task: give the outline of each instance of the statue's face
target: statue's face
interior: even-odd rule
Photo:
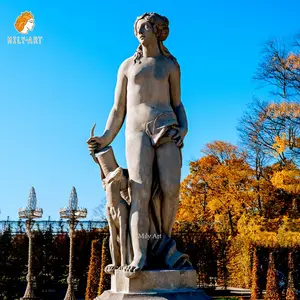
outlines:
[[[28,20],[25,26],[25,28],[28,28],[28,30],[33,30],[34,25],[34,21],[32,17],[30,20]]]
[[[139,20],[136,27],[137,37],[140,43],[145,46],[150,44],[154,42],[156,42],[157,38],[153,30],[152,26],[149,21],[145,20],[146,19],[142,19],[140,20]]]

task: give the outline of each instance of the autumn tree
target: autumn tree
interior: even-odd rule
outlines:
[[[227,286],[229,277],[228,264],[233,254],[230,248],[232,236],[237,235],[237,223],[239,218],[244,212],[253,210],[253,200],[251,188],[252,176],[252,171],[246,160],[246,154],[230,143],[220,141],[216,141],[206,145],[202,151],[203,155],[200,159],[190,163],[190,168],[191,172],[183,182],[181,186],[180,206],[177,216],[178,221],[198,223],[201,231],[213,235],[212,248],[217,257],[218,283]]]
[[[300,104],[299,99],[300,93],[300,44],[298,38],[292,47],[283,44],[279,41],[270,41],[266,43],[262,51],[261,59],[254,77],[262,87],[267,87],[271,95],[271,100],[265,101],[254,100],[243,117],[240,123],[239,130],[243,144],[247,147],[257,160],[258,166],[260,166],[261,158],[265,159],[266,157],[277,158],[284,164],[286,160],[293,159],[299,159],[299,146]]]
[[[198,228],[203,232],[213,233],[215,238],[212,243],[214,250],[217,254],[219,279],[223,277],[226,286],[226,277],[229,271],[230,284],[237,286],[250,287],[251,279],[251,254],[254,247],[259,247],[273,249],[284,247],[297,247],[300,238],[297,229],[293,230],[286,225],[291,221],[284,218],[299,218],[298,202],[299,198],[300,157],[300,44],[299,39],[293,48],[274,41],[268,42],[263,49],[262,56],[255,76],[256,80],[269,90],[271,97],[267,102],[256,99],[251,103],[241,119],[238,129],[240,136],[240,148],[225,142],[217,141],[207,144],[202,151],[202,157],[190,163],[190,173],[181,184],[180,202],[177,217],[177,221],[193,223],[193,228]],[[270,254],[270,260],[267,286],[269,299],[275,299],[280,296],[276,293],[277,285],[274,259]],[[258,270],[253,269],[253,298],[257,297],[257,277],[254,276]]]
[[[292,60],[290,52],[287,46],[283,44],[278,40],[273,40],[267,42],[262,50],[261,60],[259,63],[254,79],[258,80],[263,86],[271,86],[270,94],[278,99],[283,99],[285,100],[295,95],[294,86],[292,78],[291,69],[292,68],[297,66],[297,60]]]
[[[225,142],[220,141],[216,141],[206,145],[202,151],[204,156],[198,160],[190,163],[191,174],[183,181],[181,188],[181,195],[180,208],[178,214],[178,220],[185,221],[203,221],[203,219],[210,221],[216,221],[217,230],[223,230],[228,227],[231,234],[235,234],[236,224],[238,218],[244,210],[251,209],[253,204],[250,190],[252,171],[245,159],[246,157],[245,153],[239,151],[237,147]]]
[[[289,207],[288,206],[289,215],[294,218],[299,217],[298,204],[299,197],[300,191],[300,171],[293,162],[289,162],[283,167],[274,173],[271,179],[272,184],[278,189],[280,189],[290,196],[291,199]]]
[[[288,58],[288,62],[290,74],[290,78],[291,84],[294,90],[299,97],[300,95],[300,34],[298,34],[295,39],[293,44],[293,48],[290,52]]]
[[[207,207],[208,201],[209,192],[208,187],[208,182],[206,181],[205,174],[212,171],[212,169],[215,164],[216,160],[210,157],[205,157],[194,162],[193,160],[190,164],[190,173],[184,180],[181,185],[180,200],[179,209],[177,215],[177,220],[181,222],[188,222],[192,223],[201,222],[204,220],[206,221],[212,218],[212,215]]]
[[[257,136],[260,129],[256,121],[256,116],[255,107],[251,104],[240,121],[238,128],[239,135],[242,147],[247,153],[247,161],[252,168],[254,172],[253,177],[254,181],[253,184],[253,188],[255,193],[256,203],[257,209],[259,213],[262,213],[263,205],[262,206],[263,198],[262,192],[263,190],[263,184],[266,183],[264,177],[264,168],[268,162],[268,158],[261,144],[258,143]]]
[[[260,101],[256,99],[251,104],[251,108],[243,116],[240,123],[239,130],[242,143],[253,152],[254,151],[258,152],[260,156],[264,158],[267,163],[278,160],[283,164],[288,160],[293,159],[296,164],[299,160],[300,148],[299,138],[300,130],[300,103],[294,102],[282,102],[278,103],[272,102]]]
[[[269,204],[273,205],[281,192],[281,200],[288,194],[287,187],[284,189],[277,184],[284,177],[290,181],[296,178],[297,168],[300,162],[299,150],[300,126],[300,103],[292,102],[271,103],[255,100],[252,104],[241,120],[239,127],[241,141],[249,154],[248,158],[250,158],[249,162],[255,172],[255,181],[253,185],[256,196],[258,208],[260,213],[266,213]],[[291,168],[292,164],[294,168],[292,172]],[[281,204],[277,201],[275,205]]]

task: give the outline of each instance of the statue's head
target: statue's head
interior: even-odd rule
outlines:
[[[155,40],[163,42],[168,37],[169,31],[169,21],[167,18],[156,13],[146,13],[141,16],[137,18],[134,24],[134,31],[135,35],[141,44],[151,42]]]
[[[22,13],[21,14],[21,15],[17,17],[17,19],[14,25],[17,31],[21,33],[27,34],[29,30],[30,31],[33,30],[34,26],[34,17],[32,13],[27,11]]]
[[[156,13],[144,13],[143,15],[139,16],[136,20],[134,24],[134,33],[138,40],[140,44],[136,51],[135,56],[135,60],[134,58],[135,63],[140,60],[143,56],[143,51],[142,46],[146,46],[157,41],[161,54],[171,59],[179,66],[174,56],[171,55],[167,48],[163,45],[163,41],[165,41],[169,34],[169,21],[167,18]]]

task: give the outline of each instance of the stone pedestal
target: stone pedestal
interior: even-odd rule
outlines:
[[[187,270],[183,271],[177,270],[160,270],[142,271],[140,275],[136,278],[132,279],[127,278],[121,270],[116,270],[114,275],[111,278],[111,291],[106,291],[94,300],[119,300],[123,299],[142,300],[195,300],[207,300],[211,299],[201,290],[197,289],[196,278],[196,270]]]

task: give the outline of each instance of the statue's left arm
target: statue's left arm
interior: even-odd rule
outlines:
[[[177,136],[175,136],[175,139],[178,138],[177,144],[179,147],[182,143],[184,138],[187,133],[188,129],[188,124],[186,115],[185,110],[183,104],[181,100],[180,74],[180,71],[179,66],[174,63],[171,68],[169,78],[170,90],[171,104],[176,115],[179,126],[179,132]]]

